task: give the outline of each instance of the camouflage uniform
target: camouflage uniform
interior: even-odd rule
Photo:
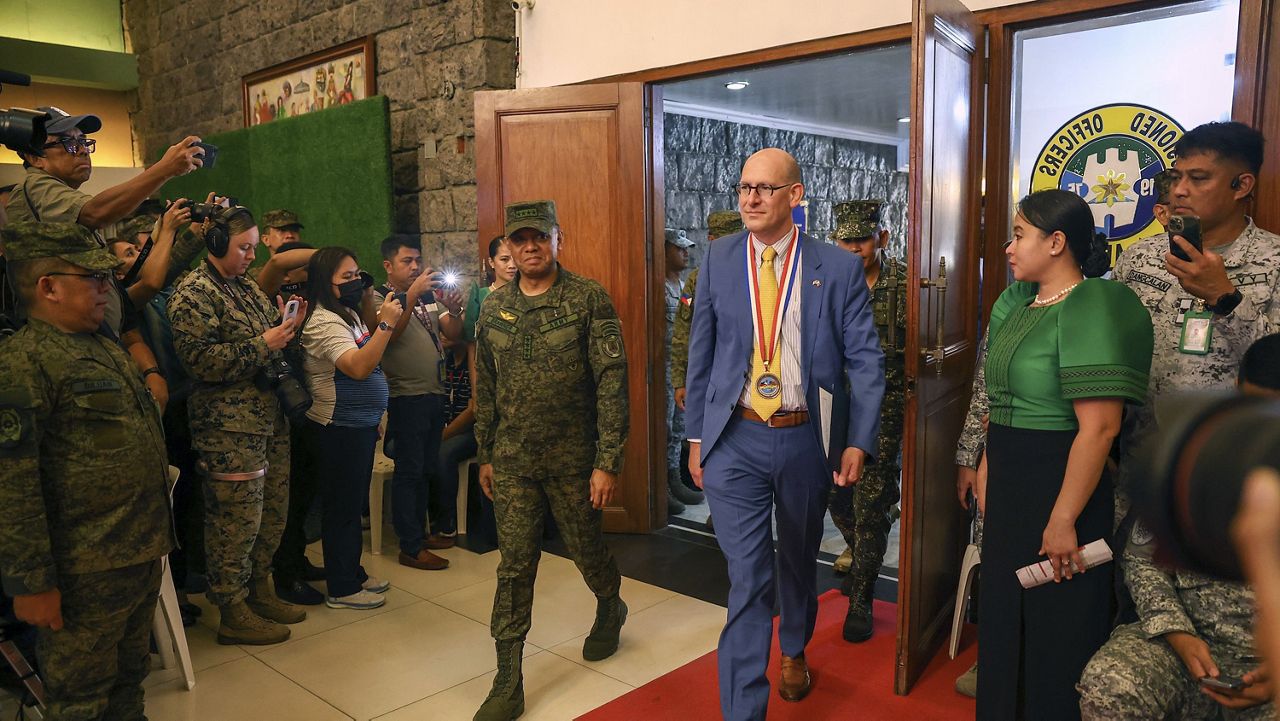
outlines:
[[[27,595],[57,589],[61,595],[62,631],[40,630],[36,647],[48,696],[47,719],[134,719],[143,717],[142,681],[149,669],[149,636],[160,579],[159,558],[173,548],[168,503],[166,453],[159,411],[133,363],[117,344],[98,334],[68,333],[34,317],[22,330],[0,345],[0,505],[6,516],[0,527],[0,575],[6,595]],[[90,271],[113,270],[119,262],[81,226],[67,223],[17,223],[4,230],[6,253],[12,262],[56,256]]]
[[[983,423],[984,419],[989,413],[989,400],[987,395],[985,379],[985,364],[988,340],[987,335],[984,331],[976,363],[969,407],[957,445],[955,460],[956,465],[974,469],[978,467],[985,449],[986,433]],[[981,547],[982,539],[983,519],[980,509],[975,515],[973,534],[973,543]]]
[[[675,469],[675,476],[678,481],[681,464],[681,446],[684,439],[684,412],[677,407],[674,400],[674,368],[675,364],[672,349],[673,338],[682,294],[681,286],[667,279],[664,283],[666,319],[665,355],[667,359],[666,410],[668,427],[667,452],[667,469]],[[687,249],[695,244],[686,237],[685,231],[666,230],[666,242]],[[685,354],[687,365],[687,344]]]
[[[1172,632],[1189,633],[1205,641],[1222,674],[1239,677],[1259,666],[1254,647],[1252,591],[1245,585],[1220,581],[1191,571],[1161,569],[1153,561],[1156,542],[1140,523],[1136,523],[1124,556],[1127,581],[1138,610],[1139,622],[1120,626],[1086,666],[1077,688],[1081,695],[1081,710],[1083,719],[1267,719],[1275,718],[1272,703],[1238,711],[1225,709],[1203,694],[1172,647],[1160,637]]]
[[[1240,236],[1229,246],[1217,249],[1223,257],[1228,277],[1244,298],[1230,315],[1213,317],[1210,351],[1206,356],[1179,352],[1185,311],[1203,309],[1203,302],[1190,295],[1167,270],[1164,258],[1170,244],[1166,233],[1138,241],[1123,252],[1116,263],[1112,276],[1132,288],[1152,316],[1155,340],[1147,403],[1138,409],[1135,429],[1124,446],[1125,452],[1116,480],[1117,515],[1127,508],[1128,489],[1139,480],[1131,478],[1137,466],[1129,457],[1129,450],[1140,444],[1142,437],[1154,429],[1154,418],[1160,416],[1160,404],[1171,402],[1169,394],[1181,391],[1234,389],[1242,355],[1255,340],[1280,330],[1280,298],[1276,297],[1280,281],[1280,236],[1260,229],[1251,220]]]
[[[874,320],[885,357],[886,386],[882,409],[876,463],[866,467],[860,481],[851,487],[835,488],[828,499],[831,518],[853,552],[848,584],[851,599],[869,599],[881,566],[900,493],[900,467],[899,454],[903,432],[905,376],[904,357],[906,338],[906,265],[882,252],[879,277],[871,290]],[[836,223],[832,238],[857,239],[875,235],[879,227],[880,200],[842,202],[835,207]]]
[[[495,506],[501,559],[490,631],[498,642],[522,642],[529,629],[545,504],[549,504],[567,548],[594,594],[601,599],[618,596],[620,573],[602,538],[601,513],[591,508],[588,479],[593,469],[620,473],[628,427],[627,369],[620,324],[610,298],[599,284],[560,267],[552,287],[536,297],[522,294],[518,277],[485,298],[477,325],[476,432],[479,463],[493,465]]]
[[[688,276],[682,290],[671,336],[670,358],[671,362],[670,376],[673,389],[684,389],[687,373],[689,342],[694,309],[694,297],[699,269],[695,268]],[[708,240],[712,241],[723,236],[742,231],[743,227],[740,215],[737,211],[717,211],[708,215]]]
[[[195,382],[188,402],[192,442],[200,457],[200,466],[205,475],[204,492],[206,506],[205,537],[209,576],[209,599],[218,606],[228,606],[247,598],[247,585],[270,574],[272,558],[282,534],[287,513],[290,458],[289,425],[273,392],[255,382],[268,360],[279,358],[281,353],[269,351],[261,334],[279,321],[278,309],[253,282],[242,278],[226,280],[207,261],[183,280],[167,304],[175,351]]]

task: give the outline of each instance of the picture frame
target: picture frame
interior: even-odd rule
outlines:
[[[242,76],[242,86],[245,127],[312,112],[370,97],[376,93],[376,65],[374,36],[367,36]]]

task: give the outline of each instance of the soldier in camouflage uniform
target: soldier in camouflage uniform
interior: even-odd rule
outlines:
[[[1179,243],[1192,260],[1185,262],[1171,256],[1167,233],[1140,240],[1125,250],[1116,263],[1112,277],[1131,287],[1151,314],[1155,337],[1147,403],[1140,409],[1117,476],[1117,514],[1127,507],[1128,489],[1144,480],[1134,477],[1139,465],[1128,452],[1154,431],[1161,404],[1171,402],[1178,391],[1233,388],[1241,358],[1253,341],[1280,329],[1280,303],[1275,299],[1280,279],[1280,236],[1259,229],[1245,213],[1261,163],[1263,139],[1259,133],[1239,123],[1208,123],[1186,133],[1175,146],[1176,164],[1168,174],[1167,202],[1175,214],[1197,215],[1201,222],[1204,253],[1198,252],[1183,240]],[[1192,645],[1211,655],[1224,673],[1244,673],[1252,652],[1251,595],[1244,587],[1218,582],[1188,572],[1166,573],[1151,562],[1150,535],[1135,523],[1122,565],[1140,622],[1120,627],[1086,669],[1080,685],[1083,711],[1091,718],[1149,718],[1146,708],[1190,709],[1183,718],[1212,718],[1215,704],[1189,684],[1178,657],[1186,658]],[[1195,322],[1208,323],[1207,347],[1184,346],[1183,327]],[[1118,673],[1129,673],[1126,679],[1113,678]]]
[[[977,490],[974,486],[977,470],[985,450],[986,432],[986,419],[989,414],[989,403],[985,381],[985,364],[988,338],[984,331],[975,366],[975,375],[972,385],[970,402],[961,434],[957,442],[955,461],[958,468],[957,491],[962,506],[968,511],[972,492],[975,504]],[[956,679],[955,686],[957,692],[970,697],[976,697],[977,679],[977,666],[976,661],[966,672]],[[972,543],[981,548],[982,541],[983,519],[981,510],[977,508],[973,525]]]
[[[282,245],[301,241],[300,233],[304,226],[301,222],[296,212],[286,209],[274,209],[262,214],[262,226],[266,229],[262,239],[262,244],[266,246],[271,254],[277,253]]]
[[[1196,719],[1258,720],[1275,718],[1269,680],[1260,680],[1232,697],[1232,708],[1222,705],[1202,692],[1198,680],[1217,668],[1221,676],[1240,678],[1258,669],[1253,630],[1253,593],[1246,585],[1221,581],[1195,572],[1163,569],[1154,563],[1155,540],[1139,521],[1134,526],[1124,557],[1127,581],[1138,609],[1139,622],[1118,627],[1085,668],[1077,688],[1081,695],[1081,714],[1085,720]]]
[[[226,644],[270,644],[289,638],[288,624],[305,620],[305,610],[278,600],[270,582],[271,561],[284,529],[288,506],[289,424],[270,385],[263,380],[266,364],[279,360],[283,349],[296,333],[295,322],[280,323],[280,309],[244,274],[258,244],[258,230],[248,209],[237,207],[221,212],[218,222],[231,238],[222,257],[211,251],[205,262],[183,280],[167,304],[175,351],[195,383],[188,402],[191,436],[204,477],[205,533],[210,600],[222,610],[217,640]]]
[[[492,292],[484,301],[478,321],[475,390],[476,433],[481,487],[494,501],[501,554],[491,628],[497,646],[498,671],[490,694],[474,718],[478,721],[504,721],[521,715],[524,705],[521,659],[524,640],[529,629],[545,506],[549,504],[567,548],[598,601],[596,620],[583,646],[583,659],[598,661],[614,654],[628,609],[619,597],[620,573],[602,537],[601,510],[613,497],[628,429],[627,369],[620,324],[611,300],[600,284],[567,271],[556,262],[561,237],[553,201],[519,202],[506,206],[506,235],[519,269],[516,280]]]
[[[674,387],[671,381],[673,361],[671,346],[682,293],[679,278],[681,272],[689,266],[688,250],[696,244],[686,236],[685,231],[667,228],[665,232],[666,277],[664,284],[664,292],[667,325],[666,325],[665,348],[667,360],[666,405],[666,416],[668,427],[667,458],[668,517],[685,511],[685,505],[697,505],[705,502],[702,492],[685,486],[681,476],[681,448],[685,433],[683,409],[677,406],[674,396]]]
[[[872,599],[900,492],[900,468],[899,453],[903,434],[904,354],[906,339],[906,266],[885,252],[890,233],[880,223],[881,199],[846,201],[834,205],[835,225],[831,237],[841,247],[861,257],[871,290],[874,319],[885,359],[886,384],[876,456],[879,462],[866,468],[860,481],[852,486],[835,488],[829,498],[829,509],[833,521],[847,542],[851,553],[851,564],[842,588],[851,600],[842,632],[844,638],[852,643],[868,640],[872,633]]]
[[[0,578],[19,618],[38,627],[37,655],[47,694],[46,719],[138,719],[144,716],[142,681],[149,668],[149,637],[161,575],[160,558],[173,547],[167,493],[167,460],[158,406],[128,356],[113,342],[98,332],[117,259],[82,226],[69,223],[18,222],[3,230],[4,249],[12,276],[29,312],[29,324],[0,345],[0,506],[6,515],[0,527]]]

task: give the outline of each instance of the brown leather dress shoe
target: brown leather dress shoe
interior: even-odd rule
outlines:
[[[439,534],[431,534],[426,539],[424,543],[424,548],[431,550],[439,550],[451,548],[456,545],[456,536]]]
[[[779,686],[779,695],[786,701],[797,702],[803,699],[809,693],[811,686],[811,679],[805,658],[802,655],[794,658],[783,655],[781,659],[781,670]]]
[[[442,570],[448,568],[449,564],[448,560],[438,556],[423,548],[416,556],[411,556],[401,551],[398,558],[400,564],[409,567],[422,570]]]

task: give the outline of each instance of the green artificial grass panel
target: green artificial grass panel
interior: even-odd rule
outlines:
[[[385,96],[376,96],[350,104],[203,138],[219,148],[216,165],[170,181],[160,190],[164,198],[188,197],[203,200],[210,191],[235,197],[258,217],[270,209],[286,208],[296,211],[303,223],[302,240],[318,247],[340,244],[356,252],[362,268],[383,279],[379,247],[382,239],[393,232],[393,196],[390,159],[389,103]],[[263,264],[268,256],[263,251],[254,264]]]

